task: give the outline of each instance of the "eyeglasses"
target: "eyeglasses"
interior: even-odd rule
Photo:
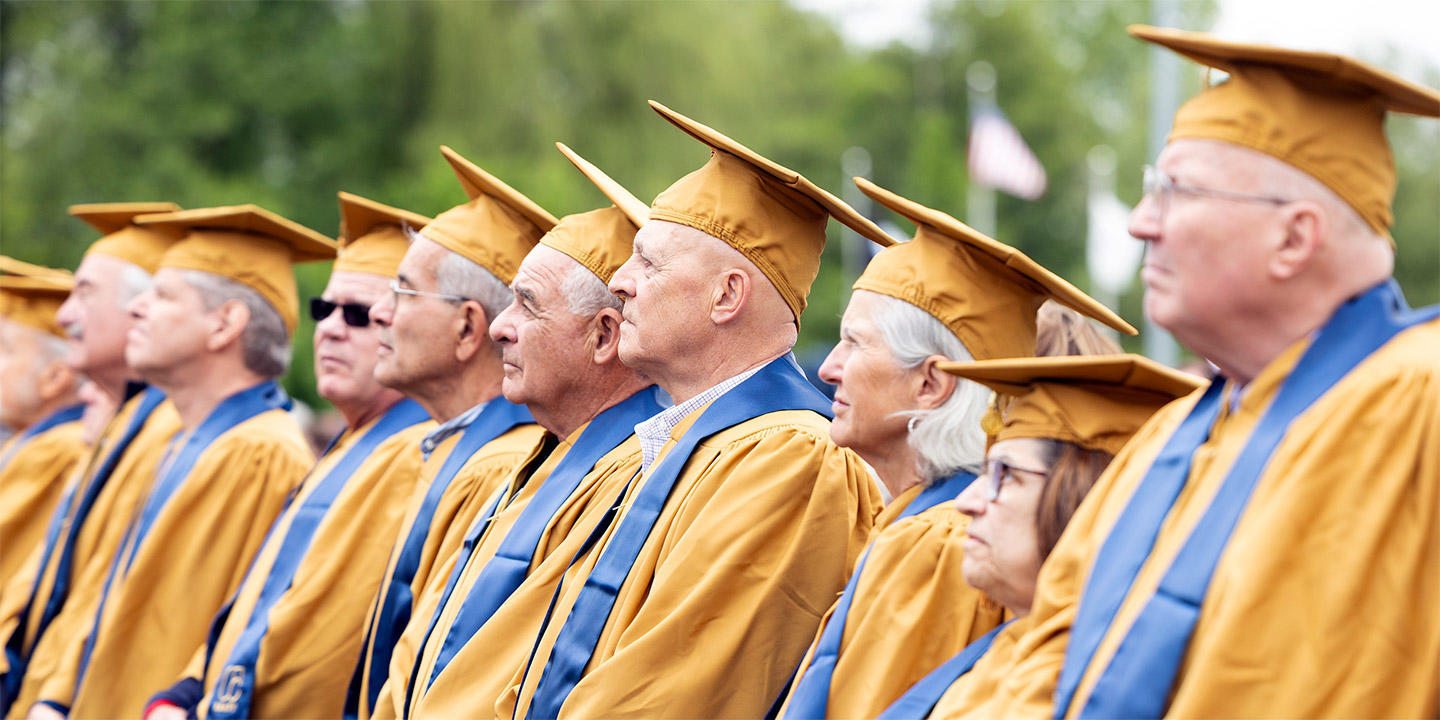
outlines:
[[[1014,473],[1018,472],[1037,476],[1041,478],[1049,478],[1049,473],[1045,471],[1022,468],[1012,465],[1002,458],[987,459],[985,477],[988,483],[986,498],[988,502],[993,503],[998,500],[1002,486],[1007,479],[1014,480]]]
[[[397,304],[401,295],[421,297],[432,297],[455,303],[463,302],[469,299],[465,297],[457,295],[422,291],[402,287],[398,284],[398,280],[392,279],[390,282],[389,287],[395,297],[394,298]]]
[[[1172,196],[1178,194],[1245,202],[1262,202],[1278,206],[1293,202],[1288,199],[1179,184],[1171,177],[1152,165],[1144,165],[1142,188],[1145,197],[1153,197],[1156,202],[1160,221],[1162,225]]]
[[[338,307],[342,313],[342,318],[346,325],[357,328],[363,328],[368,326],[370,322],[369,316],[370,306],[357,303],[338,304],[317,297],[310,300],[310,315],[313,321],[319,322],[329,317]]]

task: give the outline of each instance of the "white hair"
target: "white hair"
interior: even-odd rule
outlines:
[[[989,389],[975,382],[959,379],[954,391],[938,408],[913,410],[905,413],[910,419],[909,444],[916,453],[921,477],[926,484],[959,471],[979,472],[983,464],[986,447],[986,436],[980,423],[989,406],[992,394]],[[918,367],[929,357],[939,355],[954,361],[972,361],[973,357],[956,335],[937,319],[914,305],[892,297],[877,294],[879,303],[871,319],[880,330],[885,343],[898,365],[906,369]]]
[[[244,366],[251,372],[264,377],[273,378],[284,374],[291,360],[292,351],[289,332],[279,312],[255,290],[233,279],[198,270],[183,270],[183,279],[200,293],[206,310],[213,311],[228,301],[238,301],[247,308],[250,317],[240,336]]]
[[[480,304],[487,316],[487,322],[492,321],[513,301],[513,293],[510,288],[489,270],[461,255],[447,249],[435,270],[438,292],[474,300]]]
[[[586,267],[576,262],[570,268],[562,282],[560,290],[566,299],[570,312],[577,316],[592,317],[606,307],[619,311],[624,306],[619,297],[609,291],[607,284]]]
[[[124,264],[119,277],[119,303],[124,306],[150,288],[153,283],[153,279],[150,273],[138,266],[127,261],[120,261]]]

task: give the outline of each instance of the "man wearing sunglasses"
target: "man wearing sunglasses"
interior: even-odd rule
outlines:
[[[1440,93],[1343,56],[1221,41],[1200,33],[1134,26],[1130,33],[1229,74],[1180,107],[1166,148],[1146,177],[1146,194],[1130,218],[1130,233],[1148,244],[1143,278],[1146,314],[1223,373],[1209,387],[1162,408],[1119,454],[1081,507],[1038,576],[1032,629],[1019,643],[1025,650],[988,700],[960,714],[966,717],[1434,717],[1440,710],[1440,452],[1440,308],[1409,309],[1393,278],[1392,204],[1398,178],[1383,126],[1387,111],[1440,117]]]
[[[344,715],[368,717],[389,671],[390,659],[423,591],[432,581],[444,581],[472,523],[489,514],[510,473],[527,457],[543,433],[525,408],[500,396],[504,376],[499,348],[489,336],[490,324],[513,300],[509,285],[526,254],[557,220],[528,198],[444,146],[442,151],[471,200],[441,214],[415,234],[388,292],[370,310],[371,321],[380,327],[376,379],[419,403],[439,425],[420,441],[424,467],[393,543],[385,572],[367,622],[363,646],[347,695]]]
[[[322,296],[310,300],[310,313],[316,324],[314,339],[317,390],[344,416],[346,427],[331,443],[273,527],[231,605],[218,616],[206,644],[199,649],[182,677],[151,699],[147,718],[183,717],[203,707],[206,717],[332,717],[340,714],[370,608],[405,507],[420,472],[420,438],[434,426],[421,406],[375,380],[380,328],[369,320],[369,308],[385,296],[408,247],[406,228],[422,228],[430,218],[343,192],[339,193],[342,225],[337,258]]]

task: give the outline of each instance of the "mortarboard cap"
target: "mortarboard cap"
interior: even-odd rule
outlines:
[[[565,216],[539,242],[571,257],[607,283],[618,269],[632,255],[634,235],[646,220],[649,210],[645,204],[600,169],[577,154],[562,143],[556,143],[558,149],[590,180],[598,187],[613,204],[609,207]]]
[[[1014,398],[1005,411],[1003,428],[996,434],[995,441],[1016,438],[1050,438],[1116,454],[1159,408],[1205,385],[1203,379],[1172,369],[1136,354],[1110,355],[1015,358],[964,363],[948,362],[939,365],[944,371],[986,385],[1000,394]]]
[[[798,321],[819,268],[827,222],[831,216],[866,238],[886,247],[896,242],[849,205],[792,170],[775,163],[726,136],[652,100],[649,105],[665,119],[711,148],[711,157],[705,165],[677,181],[655,199],[648,217],[692,227],[722,240],[748,258],[776,287]]]
[[[1440,92],[1412,83],[1361,61],[1335,54],[1223,41],[1206,34],[1132,24],[1129,34],[1172,50],[1202,64],[1225,71],[1230,76],[1187,101],[1176,114],[1169,140],[1188,138],[1220,140],[1266,153],[1310,174],[1344,199],[1374,231],[1387,236],[1393,221],[1391,206],[1398,182],[1392,153],[1383,131],[1386,111],[1440,117]]]
[[[297,324],[299,308],[298,291],[292,267],[295,263],[328,260],[335,257],[336,246],[333,240],[311,229],[251,204],[138,216],[135,221],[138,225],[167,234],[177,239],[161,260],[160,267],[203,271],[237,281],[256,291],[279,312],[288,329],[293,332]]]
[[[141,215],[179,211],[181,207],[172,202],[122,202],[71,205],[68,210],[71,215],[83,220],[105,236],[92,243],[86,254],[101,254],[117,258],[135,265],[152,274],[158,269],[161,257],[173,242],[173,237],[134,224],[134,218]]]
[[[508,285],[512,282],[522,260],[543,234],[558,222],[555,217],[525,196],[464,158],[447,146],[441,146],[441,152],[452,167],[471,201],[442,212],[421,231],[420,235],[482,266]]]
[[[430,222],[430,218],[413,212],[385,205],[341,190],[338,194],[341,214],[341,229],[333,271],[362,273],[394,278],[410,244],[404,229],[419,230]]]
[[[946,214],[914,202],[858,177],[854,180],[861,190],[879,203],[917,224],[915,239],[880,251],[870,262],[853,287],[894,297],[920,307],[946,325],[962,342],[976,360],[1031,356],[1035,353],[1038,309],[1049,298],[1122,332],[1135,335],[1137,331],[1107,307],[1009,245],[994,240]]]
[[[73,288],[73,277],[69,272],[28,263],[0,255],[0,318],[23,324],[46,333],[63,338],[68,336],[55,319],[59,308]]]

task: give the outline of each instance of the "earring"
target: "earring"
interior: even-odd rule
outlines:
[[[907,423],[907,431],[912,434],[915,432],[917,424],[921,418],[918,416],[911,416]]]

